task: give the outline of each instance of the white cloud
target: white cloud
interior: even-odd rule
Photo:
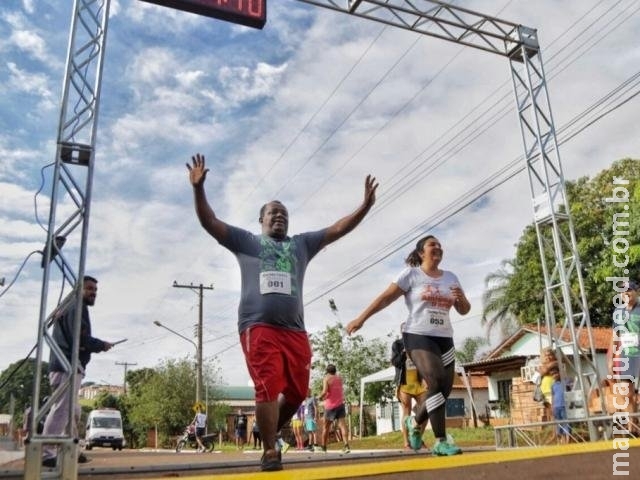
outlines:
[[[271,96],[280,78],[287,68],[286,64],[278,66],[274,66],[259,62],[253,70],[246,67],[223,67],[218,74],[220,81],[222,87],[226,93],[232,105],[248,102],[263,97],[267,97]]]
[[[34,0],[23,0],[23,3],[25,11],[30,14],[33,14],[35,10],[34,4]]]
[[[18,48],[31,55],[35,58],[42,61],[46,60],[47,56],[46,51],[46,42],[35,32],[17,30],[12,33],[11,40]]]
[[[13,89],[17,92],[22,92],[35,95],[39,97],[38,108],[46,111],[51,110],[57,106],[54,100],[54,97],[48,86],[48,76],[40,74],[33,74],[29,72],[21,70],[17,67],[15,63],[11,62],[7,64],[10,74],[9,83],[9,87]]]
[[[52,55],[47,47],[47,42],[39,30],[33,27],[29,22],[21,13],[9,12],[2,16],[10,30],[6,43],[6,47],[12,47],[21,52],[27,54],[27,57],[34,59],[51,68],[55,68],[60,67],[60,62]],[[29,14],[33,14],[33,5],[29,2],[25,2],[25,9]]]
[[[206,73],[198,69],[193,71],[189,71],[179,72],[176,74],[176,78],[181,87],[187,89],[198,88],[201,80]]]

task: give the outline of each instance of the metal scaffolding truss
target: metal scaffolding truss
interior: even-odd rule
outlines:
[[[550,345],[554,348],[557,358],[563,361],[559,364],[569,368],[576,379],[573,390],[582,392],[584,406],[599,387],[600,382],[595,359],[595,350],[577,245],[565,185],[540,52],[533,56],[518,56],[523,62],[510,58],[510,65],[529,177],[535,225],[545,285],[545,319]],[[580,339],[586,340],[588,347],[584,348]],[[584,410],[588,417],[588,409]]]
[[[34,381],[31,426],[31,439],[26,446],[24,478],[30,480],[48,478],[77,479],[78,435],[69,426],[62,436],[49,437],[35,433],[38,421],[45,416],[54,401],[68,395],[69,417],[74,419],[78,401],[76,388],[68,388],[79,383],[78,360],[82,298],[82,279],[84,275],[94,163],[94,155],[101,82],[110,0],[75,0],[73,6],[56,150],[46,245],[43,261],[43,273],[36,359],[36,378],[41,378],[41,364],[45,345],[49,347],[52,354],[60,360],[70,377],[54,390],[45,405],[40,405],[40,384]],[[69,362],[51,336],[51,328],[58,314],[75,301],[76,306],[74,332],[73,360]],[[44,443],[58,446],[57,468],[52,471],[42,471],[41,458]],[[49,289],[59,292],[61,299],[66,289],[70,290],[62,301],[57,301],[49,315]],[[58,205],[63,213],[58,218]],[[63,250],[65,243],[69,249]]]
[[[543,422],[532,422],[525,424],[513,424],[494,427],[495,440],[497,449],[508,449],[522,447],[539,447],[547,445],[557,444],[557,430],[560,425],[564,426],[571,443],[581,443],[590,440],[591,432],[587,423],[594,424],[596,429],[601,436],[611,438],[613,434],[612,429],[614,418],[608,414],[600,416],[590,416],[589,423],[581,419],[568,419]],[[639,438],[633,428],[624,429],[624,435],[635,439]],[[640,418],[640,413],[631,413],[628,418]]]
[[[302,2],[350,14],[359,17],[459,44],[468,46],[504,56],[510,56],[514,50],[518,50],[522,43],[522,34],[518,32],[517,24],[442,2],[426,0],[389,0],[385,1],[375,0],[298,0]]]
[[[507,57],[510,65],[530,183],[534,216],[545,281],[546,324],[550,343],[578,379],[574,387],[586,402],[591,391],[599,388],[598,375],[594,364],[595,352],[578,256],[537,35],[533,29],[437,1],[425,0],[344,0],[298,0],[305,3],[326,8]],[[51,338],[49,330],[58,312],[75,299],[77,306],[81,305],[81,280],[84,275],[100,91],[110,0],[74,0],[60,117],[43,273],[37,352],[37,379],[45,343],[72,374],[68,382],[56,389],[45,406],[39,404],[39,383],[34,384],[31,432],[36,432],[35,425],[47,412],[53,400],[69,394],[69,415],[72,419],[77,403],[75,388],[66,388],[76,382],[78,343],[74,345],[73,362],[69,363]],[[55,478],[72,479],[77,477],[78,440],[70,430],[63,435],[49,438],[35,433],[26,448],[25,479]],[[58,468],[52,472],[42,472],[40,461],[44,442],[59,446]],[[60,273],[62,286],[57,286],[61,299],[66,285],[73,289],[47,313],[52,273]],[[61,248],[78,229],[81,237],[68,248],[71,252],[67,257]],[[578,339],[583,331],[587,333],[589,349],[580,348]],[[65,206],[66,219],[58,219],[56,215],[60,202]],[[80,308],[76,309],[75,338],[79,338]],[[585,409],[586,420],[595,437],[594,423],[589,421],[589,411]]]

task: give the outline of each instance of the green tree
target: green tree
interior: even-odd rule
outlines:
[[[135,447],[144,446],[149,425],[144,422],[134,423],[130,417],[130,410],[135,406],[140,405],[144,386],[150,379],[157,375],[156,369],[148,368],[134,370],[128,370],[126,377],[126,381],[128,385],[127,395],[118,397],[118,409],[121,413],[123,418],[123,429],[128,445]]]
[[[192,407],[195,401],[194,397],[195,387],[195,375],[192,361],[187,358],[179,360],[167,360],[156,369],[157,374],[153,376],[142,386],[138,402],[130,408],[130,419],[133,424],[144,425],[148,428],[157,425],[161,431],[171,434],[177,434],[190,422],[192,415]]]
[[[625,269],[631,277],[637,279],[640,273],[640,165],[640,160],[626,158],[615,162],[592,179],[585,177],[566,183],[567,196],[571,211],[585,293],[592,325],[611,326],[612,299],[614,292],[609,277],[625,277]],[[537,322],[545,318],[544,291],[545,287],[535,226],[532,224],[526,227],[516,247],[515,258],[505,261],[498,271],[488,275],[485,280],[488,289],[484,296],[483,324],[489,329],[504,322],[508,325],[512,318],[518,325]],[[572,275],[574,283],[570,286],[574,302],[579,301],[577,276]],[[547,243],[552,244],[550,229],[542,226],[541,234]],[[570,235],[566,223],[560,226],[564,236]],[[552,272],[554,259],[547,258],[547,268]],[[613,198],[614,188],[618,193],[618,202],[606,200]],[[621,251],[617,256],[618,267],[614,260],[614,247]]]
[[[96,397],[94,401],[95,409],[102,409],[107,408],[117,409],[119,405],[118,397],[106,391],[101,391]]]
[[[486,338],[478,336],[473,337],[469,337],[465,338],[460,348],[456,349],[455,356],[458,363],[467,363],[471,362],[475,360],[478,354],[481,347],[489,344],[489,342]]]
[[[16,424],[21,425],[23,418],[23,414],[27,406],[31,404],[36,370],[36,360],[28,357],[27,359],[12,363],[0,375],[0,412],[8,413],[9,411],[11,400],[13,398],[16,417]],[[40,400],[50,395],[51,391],[48,376],[48,362],[41,362],[41,369],[42,375],[40,379]]]
[[[516,318],[515,311],[516,300],[510,297],[512,292],[508,289],[514,275],[514,262],[511,260],[503,260],[500,268],[496,271],[489,274],[485,277],[485,284],[486,288],[482,296],[482,300],[484,307],[481,319],[481,323],[486,329],[488,338],[495,328],[499,328],[501,338],[505,338],[510,333],[517,328],[518,323]]]
[[[391,341],[387,342],[377,339],[367,341],[360,335],[345,336],[343,326],[338,323],[333,326],[327,326],[324,331],[311,335],[310,340],[313,348],[314,358],[312,365],[312,378],[313,388],[316,392],[321,390],[326,364],[334,364],[343,380],[346,401],[350,403],[360,403],[360,378],[390,366],[390,347]],[[395,396],[395,389],[392,382],[378,382],[366,386],[364,398],[366,403],[382,402]],[[388,339],[392,335],[387,335]]]
[[[227,418],[232,412],[232,407],[225,403],[219,402],[215,401],[210,402],[208,408],[207,422],[209,431],[225,431],[227,427]]]
[[[193,418],[194,414],[196,375],[192,358],[167,359],[154,369],[135,370],[128,372],[127,379],[129,386],[129,392],[124,404],[133,434],[137,443],[144,444],[148,430],[157,427],[159,431],[161,440],[164,444],[169,436],[180,434],[184,428]],[[216,383],[220,383],[217,362],[213,360],[204,360],[203,365],[203,375],[206,384],[213,387]]]
[[[156,370],[152,368],[141,368],[143,369],[132,370],[128,370],[126,377],[126,382],[128,386],[128,394],[133,396],[140,395],[141,391],[144,386],[151,378],[157,374]]]

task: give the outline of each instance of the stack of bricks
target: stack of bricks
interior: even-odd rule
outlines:
[[[520,377],[514,377],[512,381],[511,406],[510,408],[511,416],[511,423],[517,425],[539,422],[548,420],[545,415],[545,409],[543,405],[533,399],[535,384],[529,381],[525,381]]]

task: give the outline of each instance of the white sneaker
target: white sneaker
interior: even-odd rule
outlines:
[[[281,438],[278,438],[277,441],[279,448],[282,454],[286,454],[290,447],[290,445]]]

